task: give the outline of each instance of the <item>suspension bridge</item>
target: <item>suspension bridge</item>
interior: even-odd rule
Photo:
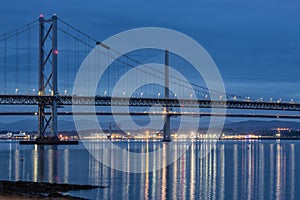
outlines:
[[[194,82],[181,79],[169,73],[170,61],[175,60],[171,65],[189,65],[167,51],[149,50],[133,52],[123,55],[116,50],[102,43],[55,15],[47,20],[41,14],[39,18],[10,32],[0,36],[0,64],[1,68],[0,95],[1,116],[18,115],[38,116],[38,134],[41,141],[45,138],[52,141],[57,141],[57,121],[58,115],[88,115],[93,113],[83,112],[72,112],[69,108],[73,105],[104,107],[128,107],[137,108],[129,114],[138,116],[157,115],[165,116],[164,135],[164,141],[171,141],[170,126],[170,117],[175,116],[198,116],[248,117],[271,118],[288,118],[299,119],[300,115],[263,113],[263,114],[228,113],[222,114],[208,112],[212,108],[223,108],[235,110],[295,111],[300,111],[300,103],[292,101],[284,102],[280,100],[276,101],[270,100],[265,102],[262,98],[255,100],[245,97],[208,90],[198,76],[191,78]],[[96,45],[102,48],[97,52],[103,55],[108,63],[112,62],[99,81],[95,96],[86,96],[79,94],[73,94],[72,90],[76,74],[83,60]],[[138,81],[144,77],[165,81],[165,86],[154,84],[149,84],[135,90],[130,97],[126,96],[127,90],[134,81]],[[134,80],[130,80],[113,96],[113,89],[117,82],[126,72],[140,65],[145,67],[141,70],[137,70]],[[165,69],[158,69],[148,65],[148,61],[164,60]],[[123,115],[122,109],[118,112],[112,112],[108,109],[94,113],[98,115]],[[191,86],[195,93],[191,94],[185,91]],[[173,84],[173,91],[168,90],[169,84]],[[29,107],[31,111],[24,111],[24,106]],[[150,107],[159,109],[150,111]],[[196,94],[196,99],[191,97]],[[200,108],[205,110],[200,112]],[[5,110],[6,106],[10,109]]]

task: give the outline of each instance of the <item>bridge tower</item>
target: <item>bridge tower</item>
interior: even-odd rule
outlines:
[[[170,118],[169,109],[167,105],[165,105],[164,112],[164,127],[163,138],[163,142],[170,142],[171,140],[170,122]],[[165,88],[164,93],[165,99],[168,99],[169,97],[169,51],[167,50],[165,50]]]
[[[39,98],[38,111],[38,132],[39,136],[37,140],[52,142],[59,141],[57,134],[57,98],[58,94],[57,81],[57,58],[58,54],[57,43],[57,17],[55,14],[49,19],[44,19],[44,15],[40,15],[39,22],[39,46],[38,83],[38,96],[42,96],[46,98]],[[50,106],[51,110],[51,115],[47,118],[45,114],[45,110],[46,106]],[[46,137],[46,133],[49,129],[50,135]]]

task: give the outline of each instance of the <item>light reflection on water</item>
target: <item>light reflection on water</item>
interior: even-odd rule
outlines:
[[[300,181],[300,177],[296,171],[299,165],[300,141],[283,141],[279,142],[267,141],[241,142],[219,141],[208,155],[201,159],[199,155],[213,144],[205,144],[198,142],[193,143],[185,154],[173,164],[160,170],[139,174],[121,172],[101,164],[89,154],[82,144],[75,146],[21,146],[15,142],[1,141],[0,146],[0,179],[13,180],[44,181],[66,183],[105,185],[109,188],[86,191],[71,192],[68,194],[94,199],[198,199],[299,199],[300,195],[295,184]],[[164,144],[157,142],[132,142],[118,142],[119,146],[128,150],[137,151],[148,153],[158,148],[162,148]],[[154,158],[156,162],[166,162],[170,155],[176,155],[183,146],[179,145],[171,151],[163,150],[161,156]],[[148,155],[139,163],[135,165],[151,169]],[[114,152],[108,152],[102,150],[103,155],[111,157],[111,167],[114,163]],[[96,145],[94,150],[99,150],[96,143],[91,142],[90,145]],[[130,156],[128,155],[122,159],[130,160]],[[125,162],[129,165],[134,163]]]

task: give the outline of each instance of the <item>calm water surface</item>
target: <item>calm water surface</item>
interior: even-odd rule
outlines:
[[[211,145],[198,142],[193,143],[185,154],[172,165],[157,171],[141,174],[121,172],[102,165],[86,150],[83,144],[76,146],[21,146],[16,142],[0,141],[0,180],[15,180],[44,181],[64,183],[101,185],[109,186],[108,188],[83,191],[69,192],[70,195],[92,199],[238,199],[300,199],[300,191],[297,186],[300,182],[300,176],[297,170],[300,166],[300,141],[220,141],[215,144],[211,152],[203,158],[199,157],[204,146]],[[162,146],[160,142],[132,142],[118,142],[119,146],[131,151],[152,151]],[[114,155],[110,153],[111,159],[113,165]]]

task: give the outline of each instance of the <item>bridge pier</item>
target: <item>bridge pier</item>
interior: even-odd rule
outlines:
[[[38,89],[39,87],[38,94],[40,96],[46,95],[46,89],[49,89],[50,93],[50,96],[58,96],[57,85],[57,56],[58,52],[57,47],[57,16],[53,15],[49,20],[45,20],[42,14],[39,19],[39,60]],[[55,97],[50,100],[45,101],[40,99],[38,106],[38,135],[37,142],[41,141],[45,142],[49,141],[50,143],[59,141],[57,134],[57,101]],[[50,105],[51,109],[51,116],[47,119],[45,115],[45,107]],[[46,66],[51,67],[50,71],[45,69]],[[47,136],[46,133],[48,129],[51,135]],[[45,28],[46,24],[50,24],[48,28]],[[48,45],[52,47],[50,49],[46,49]]]
[[[170,114],[167,113],[169,113],[169,109],[167,105],[165,105],[164,112],[164,125],[163,140],[161,141],[165,142],[169,142],[172,140],[171,137],[170,120]],[[164,94],[166,100],[167,99],[169,98],[169,51],[167,50],[165,50],[165,88]]]
[[[38,82],[38,96],[50,96],[55,98],[47,98],[49,99],[41,98],[38,101],[38,138],[34,141],[22,141],[19,143],[24,144],[78,144],[78,141],[60,141],[57,135],[57,100],[59,96],[57,84],[57,64],[58,66],[57,58],[58,54],[57,41],[57,17],[55,14],[49,19],[44,19],[43,15],[40,16],[39,21],[39,59]],[[47,118],[45,114],[45,108],[51,107],[51,115]],[[47,95],[46,93],[49,88],[49,92]],[[47,66],[48,70],[44,70]],[[48,135],[46,134],[51,133]]]

